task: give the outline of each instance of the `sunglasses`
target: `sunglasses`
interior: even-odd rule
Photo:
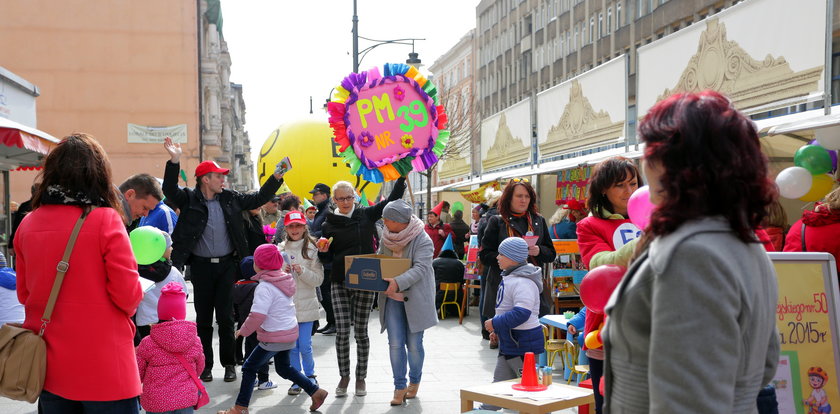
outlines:
[[[529,183],[529,180],[526,178],[514,178],[510,180],[510,182],[515,183]]]

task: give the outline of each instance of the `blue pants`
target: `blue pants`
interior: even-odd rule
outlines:
[[[414,332],[410,331],[405,310],[404,302],[395,301],[388,298],[385,305],[385,322],[389,343],[390,359],[394,380],[395,389],[399,390],[407,388],[406,375],[408,365],[410,383],[419,384],[421,379],[424,356],[423,339],[424,331]]]
[[[64,398],[43,389],[38,401],[38,414],[82,414],[86,413],[107,414],[138,414],[140,409],[138,398],[134,397],[126,399],[113,401],[75,401]]]
[[[314,321],[298,323],[299,327],[299,336],[297,340],[296,345],[290,352],[290,362],[292,367],[299,371],[303,368],[303,373],[309,377],[314,376],[314,360],[312,350],[312,337],[311,332]]]
[[[283,378],[291,381],[300,387],[310,396],[320,388],[298,371],[291,367],[289,357],[290,351],[283,351],[277,352],[264,350],[261,346],[257,346],[248,357],[242,368],[242,379],[239,393],[236,400],[236,404],[240,406],[247,407],[250,401],[254,386],[254,382],[259,368],[266,364],[273,358],[276,372]]]

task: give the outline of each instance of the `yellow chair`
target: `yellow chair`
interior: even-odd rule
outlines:
[[[582,380],[584,375],[589,374],[589,365],[577,365],[579,354],[581,350],[578,346],[570,341],[564,340],[564,363],[570,368],[570,374],[567,380],[567,384],[570,384],[575,374],[579,374],[581,375],[580,379]]]
[[[557,339],[550,338],[549,333],[550,332],[548,326],[542,325],[544,336],[544,344],[546,355],[547,361],[547,365],[553,367],[554,358],[555,358],[557,354],[561,354],[561,361],[563,361],[564,344],[565,340]]]
[[[441,320],[445,319],[445,305],[455,305],[458,310],[458,314],[461,314],[461,307],[457,300],[457,293],[461,288],[460,283],[440,283],[439,288],[440,290],[444,291],[443,300],[439,309],[441,316]],[[447,298],[450,292],[452,292],[453,297],[447,302]]]

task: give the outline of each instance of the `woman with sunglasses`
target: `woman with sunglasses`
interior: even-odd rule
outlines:
[[[481,261],[487,270],[482,285],[484,299],[480,309],[483,318],[490,318],[494,316],[498,289],[501,279],[501,270],[497,260],[499,244],[508,237],[523,237],[528,243],[528,262],[540,267],[555,260],[556,254],[545,219],[538,213],[536,193],[528,181],[523,179],[514,179],[507,184],[497,205],[499,214],[491,217],[483,233],[479,255]],[[492,332],[490,338],[490,346],[493,350],[498,347],[498,339]]]
[[[350,349],[349,338],[351,322],[351,312],[358,359],[356,369],[355,396],[366,396],[366,379],[370,343],[368,333],[368,320],[376,296],[376,292],[348,289],[344,286],[345,270],[345,255],[371,254],[376,252],[374,243],[377,236],[376,222],[381,219],[384,208],[391,201],[401,199],[406,188],[405,177],[400,177],[396,182],[388,198],[372,206],[356,205],[356,190],[349,182],[339,181],[332,188],[333,200],[337,208],[328,214],[322,226],[322,237],[333,240],[329,243],[319,243],[319,256],[323,263],[332,263],[332,269],[330,273],[332,303],[335,316],[336,330],[336,349],[339,371],[341,377],[335,393],[336,398],[346,396],[350,378]]]

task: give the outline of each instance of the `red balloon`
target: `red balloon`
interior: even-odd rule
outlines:
[[[586,307],[588,312],[593,312],[601,315],[613,291],[619,283],[626,271],[624,267],[616,265],[602,265],[590,270],[583,279],[580,286],[580,293],[581,299]]]

